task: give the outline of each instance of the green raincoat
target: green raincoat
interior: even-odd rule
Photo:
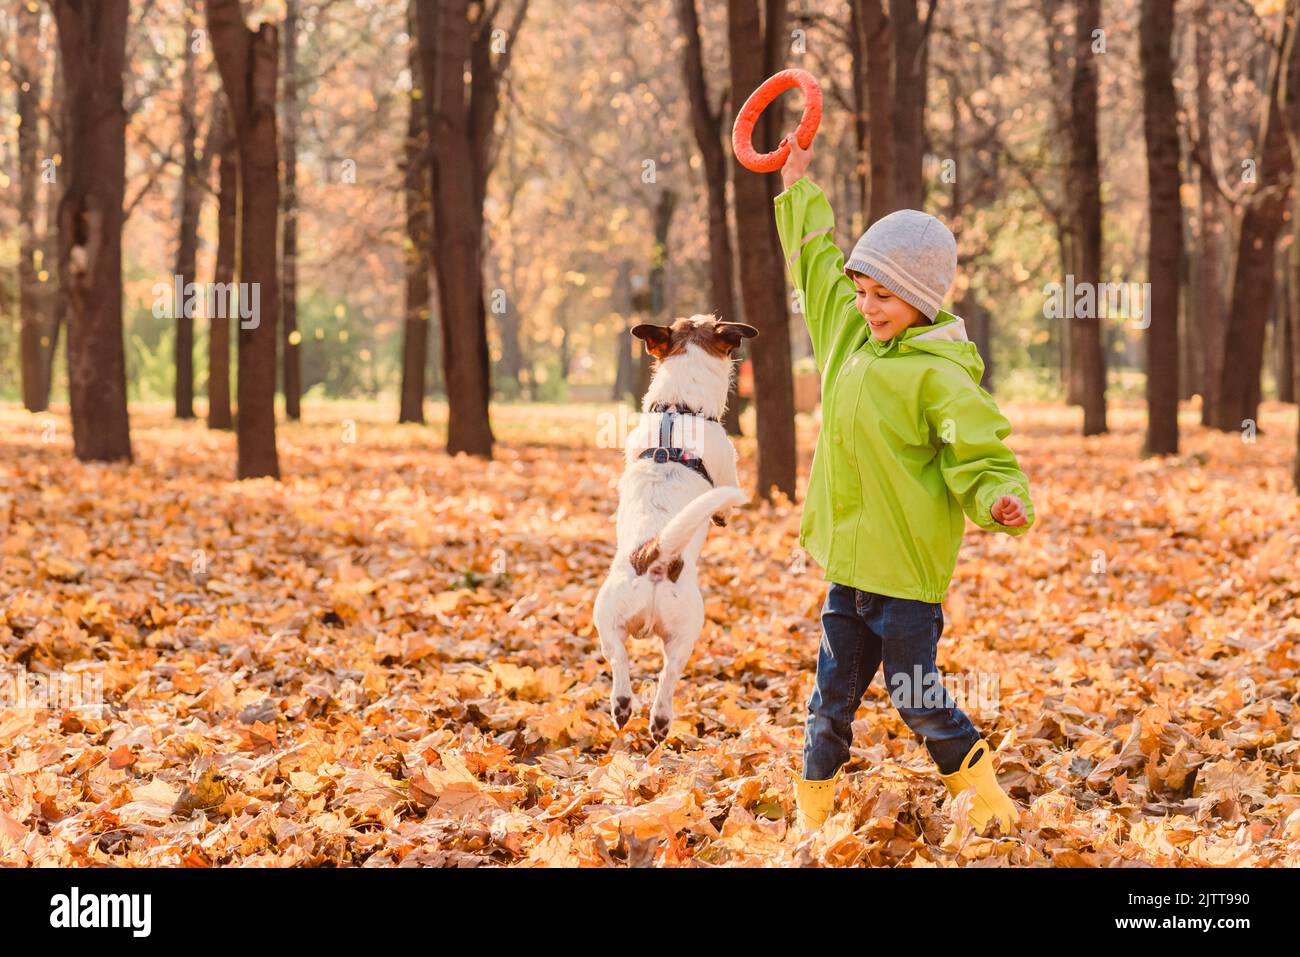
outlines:
[[[822,425],[815,449],[798,542],[824,570],[827,580],[879,594],[939,603],[946,597],[965,527],[963,512],[982,528],[1018,536],[1029,530],[1036,519],[1026,479],[1013,453],[1003,442],[1012,429],[988,393],[978,384],[985,367],[975,345],[966,338],[963,320],[941,309],[933,324],[910,327],[886,343],[874,337],[856,306],[853,282],[843,271],[843,256],[834,243],[833,212],[822,190],[805,176],[773,199],[778,233],[809,332],[822,385]],[[1025,526],[1000,525],[990,514],[992,503],[1007,493],[1021,499],[1028,517]]]

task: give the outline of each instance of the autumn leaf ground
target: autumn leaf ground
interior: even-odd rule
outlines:
[[[1196,409],[1185,407],[1182,455],[1142,461],[1140,406],[1112,407],[1110,435],[1079,439],[1079,411],[1047,405],[1004,405],[1016,428],[1010,441],[1032,483],[1038,525],[1019,540],[968,529],[938,654],[944,673],[996,677],[996,709],[970,715],[998,748],[999,777],[1024,812],[1016,837],[978,837],[964,829],[965,802],[948,799],[929,757],[890,705],[878,675],[856,717],[854,748],[835,814],[812,839],[792,830],[793,796],[826,582],[797,548],[798,506],[752,506],[709,538],[701,564],[708,619],[677,693],[670,740],[653,749],[644,714],[659,662],[656,640],[631,642],[638,713],[620,733],[607,713],[609,678],[591,622],[591,602],[614,550],[613,510],[621,457],[608,439],[626,425],[613,406],[495,406],[499,451],[492,463],[444,455],[439,406],[430,427],[394,426],[388,405],[319,403],[279,432],[284,481],[234,482],[234,436],[171,420],[163,406],[133,407],[134,465],[84,465],[73,460],[66,409],[38,417],[0,406],[0,646],[10,691],[40,675],[100,675],[104,710],[0,708],[0,865],[682,865],[1089,866],[1300,865],[1300,710],[1296,710],[1300,630],[1300,507],[1287,479],[1296,423],[1292,406],[1266,406],[1255,442],[1200,429]],[[800,417],[801,475],[806,476],[816,423]],[[754,443],[741,439],[742,479],[753,483]]]

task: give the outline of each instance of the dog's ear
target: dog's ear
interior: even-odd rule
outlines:
[[[715,325],[715,334],[732,349],[739,348],[743,339],[753,338],[759,335],[758,329],[744,323],[732,322],[722,322]]]
[[[661,360],[667,353],[671,338],[671,328],[650,324],[637,324],[631,331],[633,336],[643,340],[647,351],[650,355]]]

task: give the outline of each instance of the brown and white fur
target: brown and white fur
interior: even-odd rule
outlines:
[[[701,457],[715,485],[685,465],[638,458],[646,448],[658,447],[661,415],[648,411],[656,403],[675,405],[721,419],[726,405],[735,351],[743,340],[759,334],[751,325],[719,321],[709,314],[676,319],[670,327],[642,324],[632,330],[656,361],[652,381],[643,399],[641,419],[628,435],[616,517],[617,550],[609,572],[596,597],[593,613],[603,655],[612,668],[611,712],[619,729],[630,719],[632,703],[626,638],[657,634],[663,642],[664,661],[651,714],[651,734],[657,743],[667,737],[673,713],[672,700],[676,683],[704,624],[703,600],[697,582],[696,562],[711,522],[725,526],[724,514],[750,497],[738,487],[735,450],[722,425],[690,414],[677,419],[671,443]]]

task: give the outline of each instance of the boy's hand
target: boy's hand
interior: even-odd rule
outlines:
[[[806,174],[813,155],[812,144],[806,151],[799,146],[794,130],[782,138],[782,143],[789,142],[790,150],[781,172],[784,188],[787,188]]]
[[[993,518],[1000,524],[1015,527],[1026,524],[1027,516],[1023,504],[1016,496],[1004,495],[994,502],[990,510]]]

